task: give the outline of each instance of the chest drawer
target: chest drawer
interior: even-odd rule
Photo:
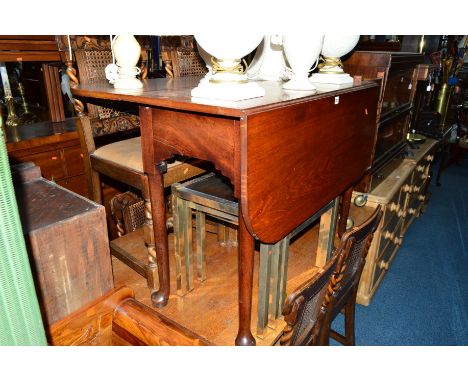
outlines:
[[[41,171],[43,177],[50,180],[58,180],[63,179],[66,175],[65,169],[61,159],[61,154],[60,150],[55,150],[31,155],[24,158],[24,160],[33,162],[40,167]]]
[[[81,151],[81,147],[72,147],[64,149],[64,157],[67,170],[67,176],[71,177],[84,174],[85,172],[83,159],[83,155]]]
[[[387,227],[391,221],[397,219],[401,216],[403,210],[404,204],[403,206],[404,201],[401,196],[402,194],[401,189],[394,194],[394,195],[390,201],[385,207],[383,218],[383,228]]]
[[[389,241],[382,252],[379,252],[377,258],[375,262],[374,274],[372,279],[372,283],[371,290],[375,290],[379,285],[384,274],[389,268],[390,264],[402,243],[402,238],[398,237],[395,237],[394,240]],[[400,221],[395,228],[395,232],[400,232],[402,225]]]
[[[401,244],[400,231],[401,223],[401,219],[398,217],[394,217],[386,227],[384,227],[380,233],[380,241],[379,246],[378,253],[382,255],[389,245],[397,245]]]

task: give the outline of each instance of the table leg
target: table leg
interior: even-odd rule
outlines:
[[[156,255],[158,268],[159,286],[159,290],[154,292],[151,297],[153,305],[157,307],[164,307],[168,302],[170,291],[169,255],[168,246],[168,238],[166,224],[166,214],[164,194],[164,184],[162,172],[158,171],[153,174],[148,174],[149,180],[151,186],[150,191],[150,195],[152,207],[153,227],[154,231]]]
[[[343,193],[342,198],[339,214],[338,233],[339,237],[341,237],[346,230],[347,220],[349,213],[352,196],[353,188],[355,187],[350,187]]]
[[[251,332],[251,321],[252,301],[253,279],[254,257],[254,240],[245,225],[240,208],[239,215],[239,252],[238,256],[239,308],[239,327],[235,342],[236,345],[255,345],[256,342]]]

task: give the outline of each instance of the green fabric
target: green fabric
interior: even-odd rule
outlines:
[[[24,239],[10,171],[4,134],[0,128],[0,345],[46,345],[47,343],[30,267]]]

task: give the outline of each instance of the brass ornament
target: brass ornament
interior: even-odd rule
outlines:
[[[211,57],[212,70],[214,74],[219,73],[228,73],[238,75],[242,75],[244,72],[247,65],[245,59],[241,60],[235,60],[238,62],[233,66],[227,66],[223,60],[219,60],[214,57]],[[248,83],[247,79],[243,78],[228,80],[210,79],[210,82],[215,83],[230,83],[228,82],[237,83]]]
[[[341,70],[327,70],[329,69],[338,67],[340,68],[344,67],[340,57],[325,57],[321,56],[319,61],[323,61],[318,65],[319,71],[319,73],[326,74],[341,74],[344,72]]]

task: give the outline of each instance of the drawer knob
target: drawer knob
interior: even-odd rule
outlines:
[[[407,212],[408,214],[412,215],[416,215],[416,209],[412,208],[409,208]]]
[[[418,200],[421,201],[425,201],[426,197],[425,195],[418,195]]]
[[[389,207],[390,211],[395,212],[393,211],[398,211],[399,209],[399,205],[394,203],[395,202],[392,202]]]
[[[432,161],[434,158],[434,156],[429,154],[430,155],[427,155],[425,159],[428,161]]]
[[[401,245],[402,243],[402,238],[398,237],[395,237],[393,241],[395,245]]]
[[[398,217],[401,217],[399,218],[404,217],[402,218],[406,217],[406,212],[401,210],[401,211],[398,212]]]
[[[421,180],[422,179],[424,180],[428,178],[428,175],[426,174],[422,174],[421,176]]]
[[[416,193],[420,191],[421,187],[419,186],[414,186],[413,188],[413,192]]]
[[[389,269],[389,265],[388,262],[386,262],[382,260],[379,263],[380,270],[381,269],[387,270]]]
[[[403,191],[406,192],[411,193],[412,191],[412,186],[407,184],[405,184],[402,188]]]
[[[384,239],[388,239],[393,240],[394,238],[394,233],[389,231],[385,231],[383,234]]]
[[[425,166],[421,165],[418,165],[416,168],[417,171],[422,172],[425,170]]]

